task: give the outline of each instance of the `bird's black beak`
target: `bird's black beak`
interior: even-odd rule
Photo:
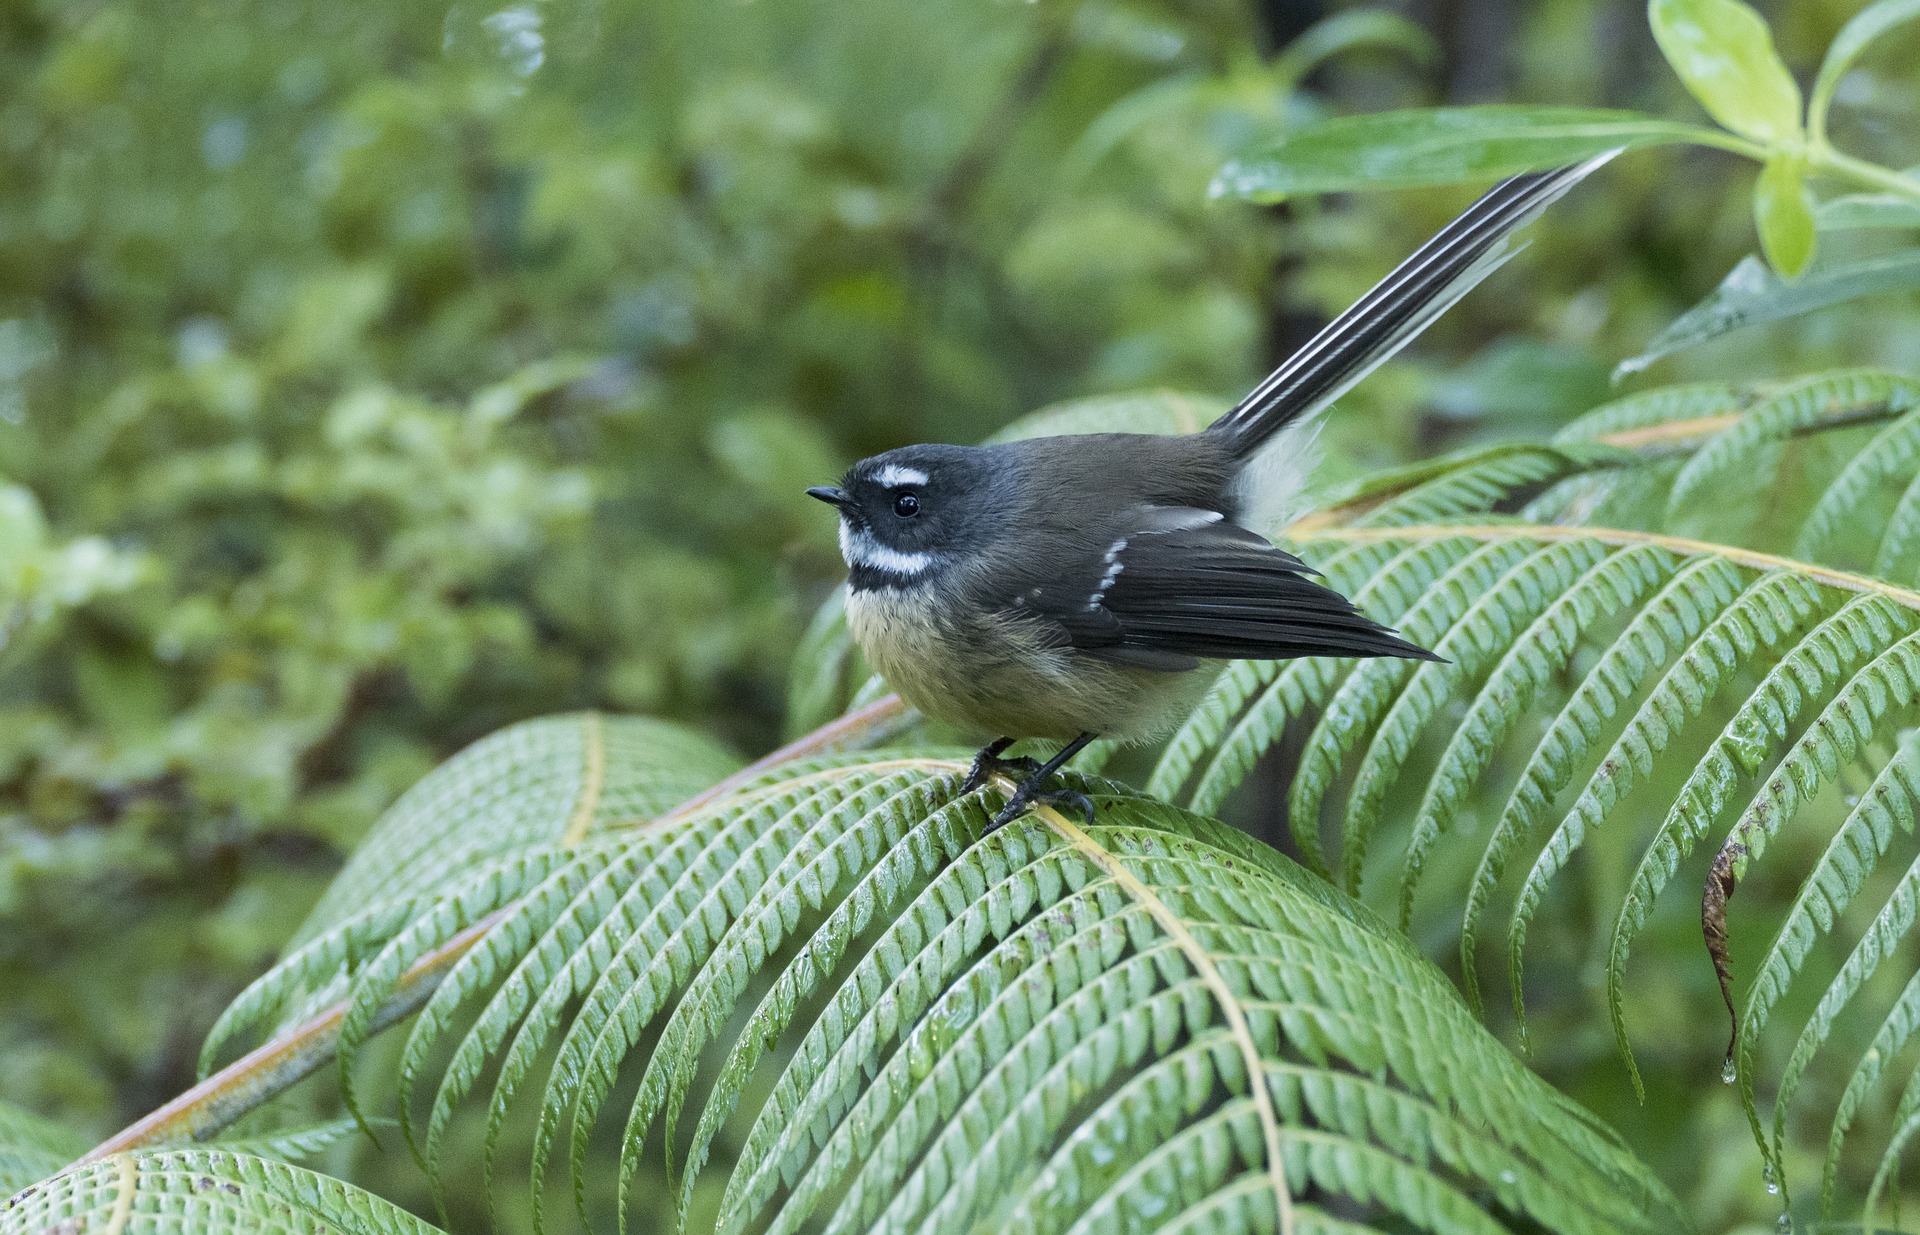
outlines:
[[[849,495],[841,488],[837,486],[817,486],[806,489],[807,495],[835,506],[844,508],[849,503]]]

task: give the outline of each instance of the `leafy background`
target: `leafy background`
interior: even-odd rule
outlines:
[[[1569,104],[1699,119],[1635,3],[1237,4],[591,0],[515,5],[41,3],[0,11],[0,569],[9,604],[0,682],[0,1099],[102,1134],[191,1084],[197,1049],[221,1007],[285,945],[379,812],[436,762],[508,721],[589,706],[686,720],[740,755],[766,750],[788,725],[787,662],[838,574],[828,520],[798,492],[869,451],[911,440],[978,440],[1035,407],[1079,396],[1162,387],[1230,398],[1464,203],[1470,186],[1260,203],[1208,195],[1219,168],[1326,116],[1444,103]],[[1614,393],[1608,378],[1754,249],[1751,165],[1688,147],[1633,155],[1548,215],[1516,265],[1343,403],[1328,434],[1328,483],[1466,446],[1548,434]],[[1645,1059],[1649,1098],[1638,1102],[1603,1022],[1572,1000],[1535,1030],[1541,1071],[1624,1131],[1708,1228],[1773,1218],[1735,1093],[1719,1085],[1712,969],[1678,946],[1634,988],[1641,1021],[1688,1026]],[[1624,389],[1702,378],[1758,379],[1854,364],[1920,372],[1920,318],[1910,297],[1883,297],[1741,332],[1660,361]],[[1841,82],[1835,140],[1896,168],[1920,152],[1919,31],[1895,31]],[[1855,3],[1763,5],[1783,59],[1805,83]],[[1533,947],[1577,961],[1594,947],[1575,911],[1538,923]],[[1274,841],[1276,769],[1234,816]],[[1822,236],[1823,260],[1873,256],[1878,232]],[[424,1204],[417,1179],[392,1170],[388,1191]]]

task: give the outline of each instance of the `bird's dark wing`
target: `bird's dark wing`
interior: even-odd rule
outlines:
[[[1143,507],[1125,535],[1116,536],[1096,578],[1042,586],[1025,593],[1021,603],[1057,628],[1063,644],[1112,661],[1165,670],[1191,669],[1199,658],[1281,659],[1308,656],[1394,657],[1439,660],[1434,654],[1405,641],[1357,611],[1344,596],[1311,580],[1312,568],[1255,533],[1223,520],[1217,512],[1181,508]]]

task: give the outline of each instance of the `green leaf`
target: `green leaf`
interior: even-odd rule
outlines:
[[[314,1156],[341,1140],[362,1130],[362,1125],[350,1116],[337,1119],[281,1129],[256,1135],[219,1140],[213,1147],[230,1154],[240,1154],[292,1163]],[[397,1121],[377,1116],[366,1121],[367,1130],[372,1131],[397,1126]]]
[[[1897,25],[1920,16],[1920,0],[1879,0],[1854,16],[1842,29],[1830,45],[1811,92],[1808,114],[1810,130],[1817,135],[1824,132],[1824,118],[1841,81],[1869,44]]]
[[[1804,270],[1812,258],[1816,240],[1814,202],[1804,179],[1804,166],[1798,158],[1778,156],[1768,161],[1755,183],[1753,205],[1756,225],[1763,250],[1770,265],[1786,278],[1794,278]]]
[[[1712,421],[1752,404],[1754,395],[1721,381],[1665,387],[1629,395],[1595,407],[1562,428],[1553,439],[1557,445],[1600,441],[1614,435],[1667,427],[1691,421]]]
[[[1806,880],[1752,982],[1740,1025],[1738,1052],[1743,1101],[1758,1129],[1752,1089],[1756,1045],[1775,1004],[1785,995],[1818,939],[1834,931],[1897,834],[1913,834],[1920,765],[1912,735],[1908,735],[1857,802]],[[1882,955],[1891,954],[1913,922],[1916,896],[1920,896],[1920,864],[1914,864],[1901,877],[1820,1000],[1777,1079],[1770,1157],[1779,1160],[1786,1144],[1785,1120],[1801,1078],[1848,1001],[1856,994]]]
[[[1618,364],[1613,375],[1616,381],[1643,370],[1667,356],[1747,326],[1791,318],[1851,300],[1882,293],[1920,288],[1920,250],[1912,250],[1825,269],[1790,284],[1771,272],[1756,256],[1743,259],[1711,295],[1670,324],[1641,353]]]
[[[1857,229],[1920,229],[1920,201],[1890,194],[1852,194],[1834,198],[1820,203],[1815,212],[1816,223],[1821,231],[1833,231]]]
[[[1920,383],[1898,374],[1865,369],[1835,371],[1784,384],[1744,409],[1736,422],[1705,441],[1675,476],[1669,496],[1669,523],[1678,524],[1676,516],[1688,506],[1724,502],[1731,485],[1765,483],[1772,478],[1761,448],[1836,418],[1857,418],[1869,415],[1893,417],[1920,403]],[[1857,518],[1851,530],[1857,535],[1866,529]]]
[[[1714,119],[1733,132],[1774,146],[1796,141],[1801,133],[1801,98],[1798,86],[1775,52],[1766,22],[1749,6],[1736,0],[1649,0],[1649,20],[1660,49],[1688,89]]]
[[[1290,194],[1422,186],[1491,179],[1526,171],[1560,166],[1610,150],[1692,142],[1724,146],[1725,138],[1711,130],[1620,110],[1505,105],[1393,111],[1333,119],[1288,135],[1262,153],[1228,163],[1212,183],[1211,194],[1273,201]]]
[[[1059,161],[1058,174],[1063,183],[1076,184],[1112,152],[1148,126],[1210,103],[1219,103],[1227,91],[1221,80],[1193,72],[1158,79],[1117,101],[1089,125]]]
[[[302,943],[368,905],[399,900],[424,890],[451,887],[465,870],[523,850],[581,838],[603,828],[645,822],[738,768],[739,761],[708,737],[680,726],[648,718],[583,714],[542,717],[502,729],[472,745],[408,792],[383,815],[294,939]]]
[[[0,1102],[0,1195],[10,1194],[54,1173],[85,1151],[88,1142],[81,1135],[32,1112],[5,1102]]]
[[[1511,1222],[1570,1234],[1672,1230],[1685,1224],[1667,1190],[1610,1133],[1528,1071],[1470,1016],[1439,972],[1375,917],[1239,831],[1077,774],[1070,781],[1098,796],[1098,817],[1083,833],[1043,814],[988,832],[999,788],[959,795],[965,755],[894,755],[868,762],[787,764],[777,779],[712,802],[669,827],[605,834],[566,854],[544,884],[528,888],[518,860],[474,876],[473,888],[497,886],[516,903],[449,972],[408,1042],[406,1071],[419,1080],[460,1030],[423,1149],[428,1162],[454,1105],[492,1074],[487,1153],[491,1162],[500,1118],[518,1098],[540,1109],[532,1158],[536,1228],[549,1156],[562,1151],[584,1202],[588,1139],[623,1075],[639,1072],[613,1188],[626,1212],[653,1132],[696,1120],[679,1220],[702,1194],[720,1196],[719,1230],[1109,1230],[1154,1213],[1162,1230],[1276,1230],[1285,1185],[1296,1230],[1501,1231]],[[479,905],[457,890],[372,931],[372,917],[310,945],[328,953],[357,931],[346,965],[354,1010],[382,1002],[393,969]],[[577,753],[555,746],[541,762],[564,779]],[[739,1151],[731,1166],[707,1152],[730,1139]],[[298,961],[278,979],[300,983],[313,967]],[[633,753],[609,749],[608,777]],[[87,1181],[111,1199],[114,1175]],[[529,1068],[549,1056],[544,1084]]]
[[[1073,184],[1121,145],[1154,125],[1180,118],[1201,131],[1220,125],[1220,118],[1231,116],[1236,131],[1271,108],[1270,124],[1299,106],[1304,96],[1296,93],[1303,78],[1327,61],[1352,51],[1396,51],[1424,68],[1439,62],[1441,54],[1437,41],[1419,25],[1396,14],[1376,9],[1359,9],[1334,14],[1310,26],[1267,63],[1249,62],[1222,74],[1190,72],[1160,78],[1117,101],[1089,125],[1057,165],[1062,182]],[[1235,149],[1273,130],[1265,127],[1236,136]]]
[[[0,1230],[10,1234],[94,1231],[146,1235],[162,1232],[192,1232],[196,1235],[251,1235],[258,1232],[332,1232],[338,1235],[432,1235],[439,1230],[374,1194],[334,1178],[267,1159],[211,1148],[178,1148],[125,1153],[73,1167],[0,1203]]]
[[[1398,51],[1423,67],[1439,63],[1442,53],[1436,40],[1421,26],[1395,13],[1379,9],[1357,9],[1334,14],[1310,26],[1276,56],[1271,69],[1276,83],[1290,89],[1310,72],[1328,59],[1349,51],[1371,49]]]
[[[1806,1115],[1831,1114],[1829,1173],[1863,1180],[1844,1133],[1902,1127],[1920,1111],[1920,1082],[1910,1085],[1889,1125],[1879,1101],[1896,1078],[1894,1054],[1920,1032],[1920,983],[1886,1014],[1887,978],[1908,979],[1920,864],[1912,859],[1912,702],[1920,675],[1920,602],[1897,569],[1920,536],[1920,417],[1913,378],[1872,370],[1842,370],[1782,383],[1692,385],[1640,393],[1584,416],[1560,440],[1608,449],[1575,467],[1538,469],[1520,446],[1469,453],[1361,483],[1295,535],[1294,547],[1364,608],[1445,654],[1452,664],[1406,670],[1369,664],[1232,665],[1172,743],[1151,789],[1217,805],[1291,728],[1299,755],[1289,821],[1311,859],[1344,842],[1346,877],[1390,907],[1396,890],[1375,877],[1397,862],[1401,927],[1429,940],[1467,882],[1459,944],[1465,987],[1478,1007],[1477,939],[1501,900],[1512,899],[1507,986],[1519,993],[1526,937],[1576,864],[1633,856],[1631,886],[1602,892],[1616,917],[1607,973],[1614,1026],[1622,1031],[1638,994],[1621,984],[1629,951],[1692,876],[1682,859],[1711,839],[1731,877],[1721,902],[1753,871],[1800,860],[1807,844],[1838,828],[1751,987],[1735,1050],[1746,1113],[1780,1184],[1806,1161],[1796,1134]],[[1765,539],[1721,557],[1677,526],[1704,510],[1719,512],[1753,489],[1765,495]],[[1447,548],[1447,563],[1489,564],[1488,549],[1517,541],[1540,549],[1491,582],[1436,571],[1409,550]],[[1757,1062],[1781,1057],[1760,1034],[1768,1024],[1801,1037],[1779,1079],[1771,1136],[1753,1094]],[[1757,928],[1736,920],[1711,956],[1731,1003]],[[1873,867],[1896,856],[1908,873],[1863,934],[1855,901],[1884,894]],[[1520,527],[1505,513],[1544,481],[1550,489],[1521,509],[1524,521],[1543,505],[1560,526]],[[1810,1016],[1827,957],[1857,938],[1859,945]],[[1574,548],[1573,523],[1595,527],[1588,554],[1549,566],[1546,554]],[[1604,486],[1640,490],[1633,503],[1611,504]],[[1770,555],[1793,544],[1806,567]],[[1878,576],[1840,576],[1813,562]]]

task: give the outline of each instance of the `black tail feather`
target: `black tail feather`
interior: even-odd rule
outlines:
[[[1518,229],[1618,152],[1614,150],[1574,166],[1511,177],[1490,190],[1288,359],[1210,429],[1231,436],[1235,453],[1244,458],[1289,424],[1326,406],[1402,347],[1515,251],[1506,241]]]

